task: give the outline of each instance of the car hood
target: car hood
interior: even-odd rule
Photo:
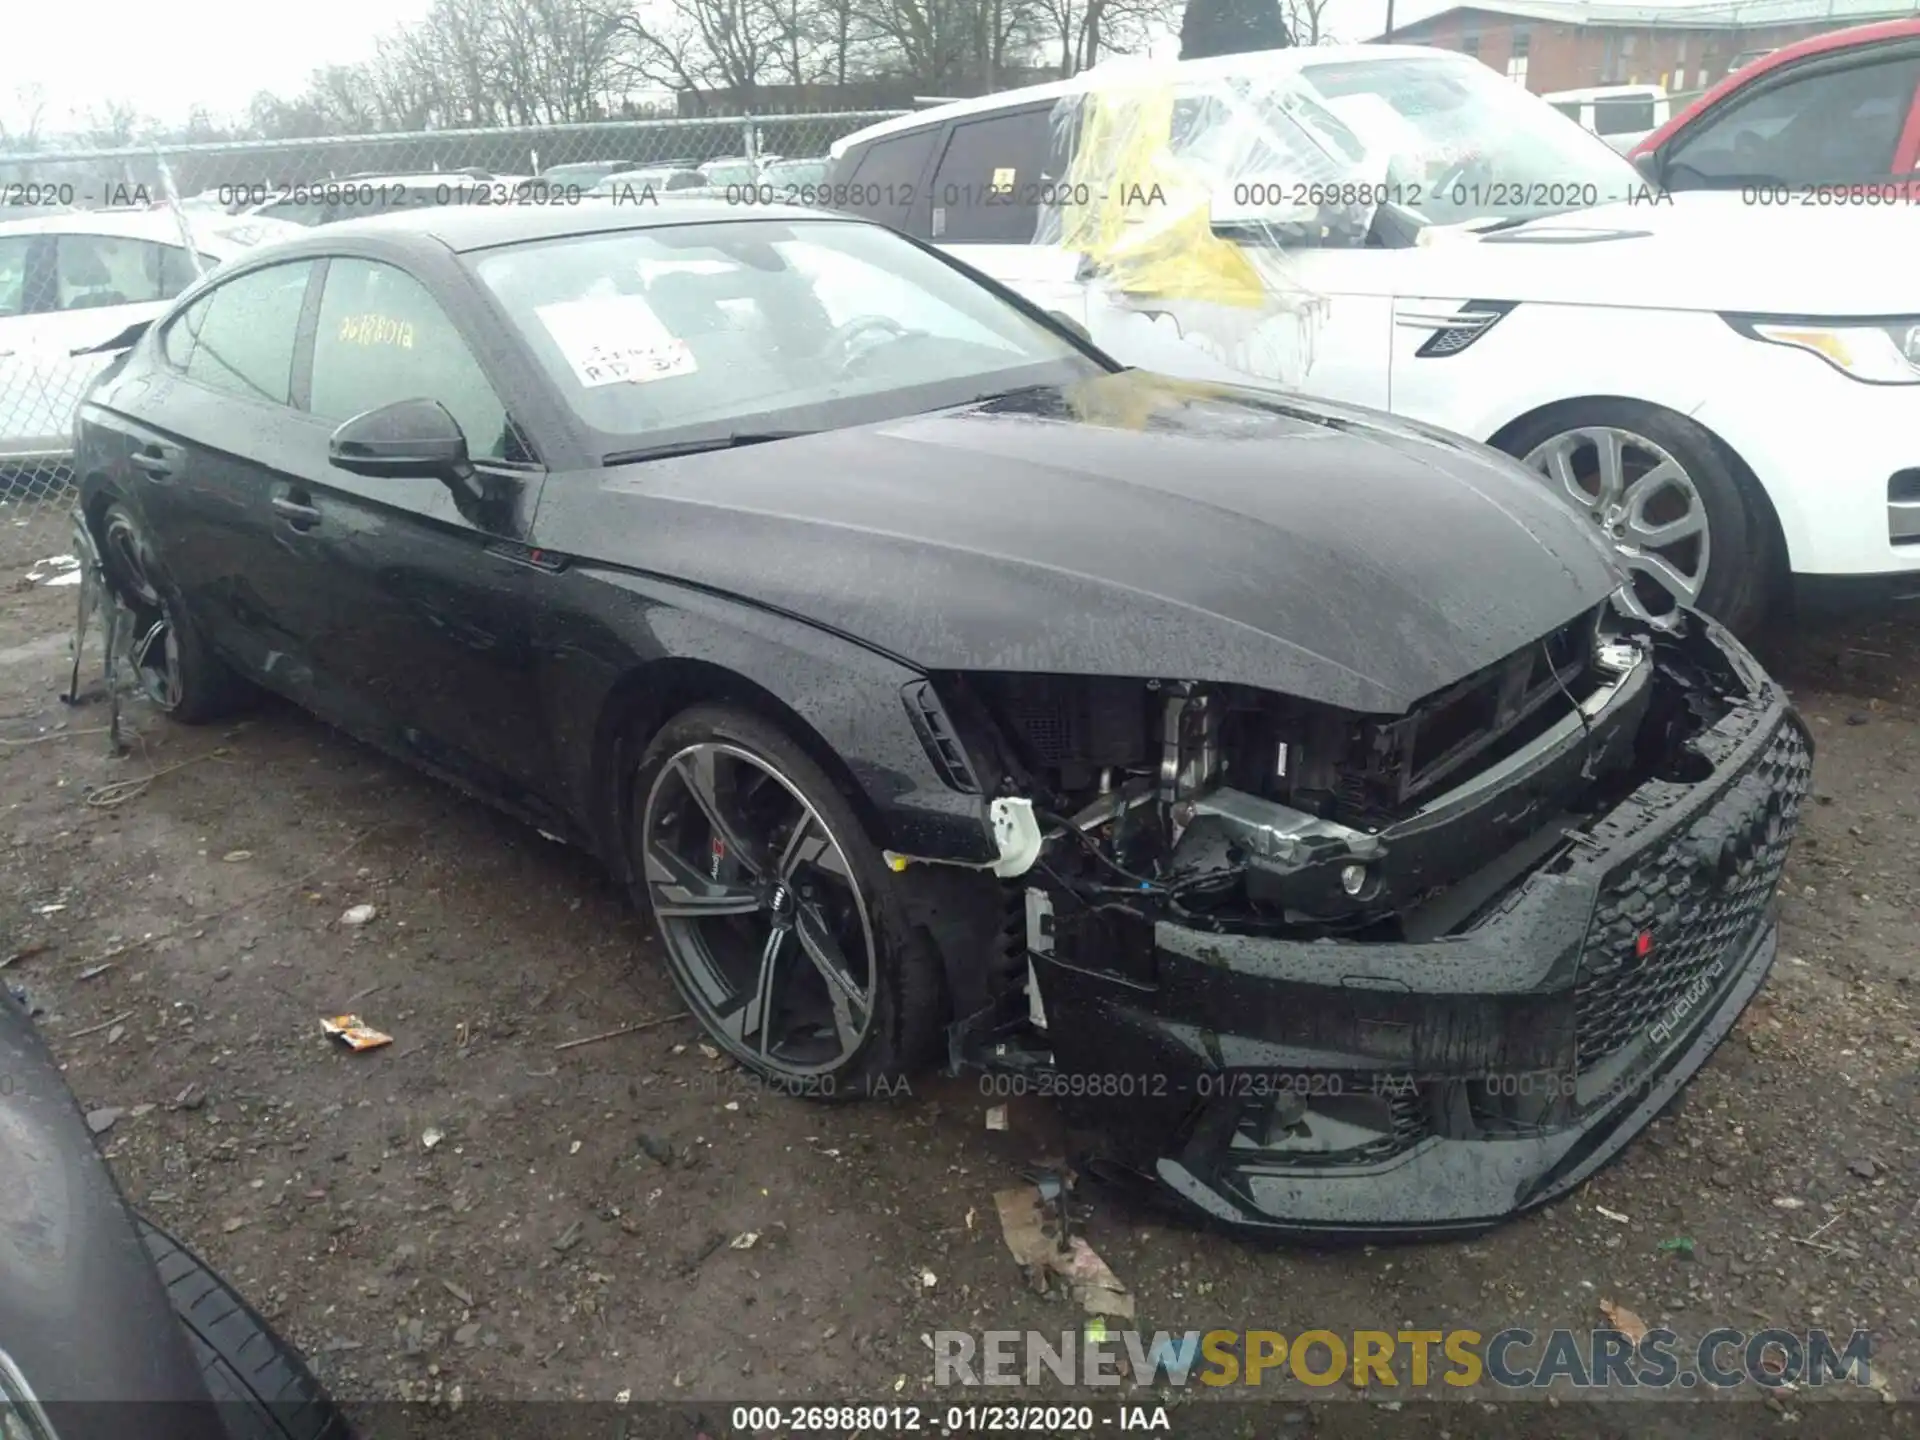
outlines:
[[[1064,388],[1044,387],[958,409],[717,453],[603,470],[598,485],[548,485],[536,526],[541,547],[688,581],[816,622],[922,667],[1120,675],[1244,683],[1365,712],[1393,712],[1537,639],[1602,599],[1621,583],[1612,559],[1580,518],[1514,462],[1479,445],[1366,411],[1237,388],[1122,371]]]
[[[1512,229],[1480,234],[1452,227],[1427,232],[1390,283],[1391,290],[1405,296],[1830,316],[1920,314],[1920,276],[1909,260],[1920,248],[1920,207],[1909,205],[1801,205],[1796,191],[1788,204],[1757,204],[1737,190],[1667,194],[1647,190],[1641,198],[1528,222]],[[1807,263],[1782,264],[1785,255],[1805,256]]]

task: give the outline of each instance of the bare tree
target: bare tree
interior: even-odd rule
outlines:
[[[1326,12],[1331,0],[1282,0],[1283,12],[1288,30],[1296,46],[1310,46],[1320,44],[1331,39],[1326,28]]]
[[[40,133],[47,106],[43,87],[35,81],[16,85],[13,92],[15,109],[24,117],[17,125],[9,126],[0,118],[0,149],[21,153],[30,152],[38,148]]]
[[[103,148],[115,148],[129,146],[147,123],[136,107],[123,99],[88,108],[86,116],[87,138],[90,144]]]
[[[1176,25],[1184,0],[1037,0],[1037,9],[1044,18],[1047,54],[1057,56],[1058,72],[1063,78],[1093,66],[1109,56],[1144,52],[1158,38]]]

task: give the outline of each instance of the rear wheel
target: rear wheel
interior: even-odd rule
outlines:
[[[688,1006],[714,1039],[744,1064],[784,1088],[823,1099],[869,1093],[882,1081],[925,1063],[937,1038],[941,1007],[940,968],[928,940],[907,920],[903,889],[909,878],[891,873],[846,798],[806,751],[765,718],[729,707],[698,706],[675,717],[652,739],[633,779],[628,844],[638,896],[652,912],[673,978]]]
[[[351,1440],[352,1430],[298,1354],[216,1273],[189,1250],[138,1215],[135,1225],[160,1276],[175,1314],[184,1328],[229,1440]]]
[[[132,615],[134,629],[127,649],[141,690],[158,709],[183,723],[196,724],[221,718],[241,706],[250,689],[206,644],[175,588],[167,581],[146,532],[128,508],[117,503],[107,508],[102,521],[102,559],[110,585]]]
[[[1573,403],[1538,416],[1504,437],[1502,446],[1540,474],[1560,497],[1578,507],[1620,556],[1630,574],[1629,606],[1648,619],[1666,623],[1683,606],[1705,611],[1735,631],[1748,632],[1760,618],[1779,578],[1760,497],[1751,495],[1736,466],[1706,431],[1684,417],[1633,400],[1595,400]]]

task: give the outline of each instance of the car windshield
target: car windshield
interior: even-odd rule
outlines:
[[[751,432],[813,430],[897,418],[1034,385],[1068,383],[1105,369],[1074,345],[947,263],[886,229],[854,221],[745,220],[634,229],[532,242],[483,253],[474,265],[579,418],[615,453]]]
[[[700,167],[706,176],[708,184],[716,187],[744,185],[755,182],[757,170],[754,164],[747,160],[711,162]]]
[[[1523,88],[1470,58],[1388,57],[1304,65],[1298,72],[1254,73],[1181,85],[1174,111],[1171,147],[1176,157],[1210,170],[1219,209],[1232,193],[1265,204],[1243,207],[1250,221],[1266,220],[1276,201],[1292,201],[1304,182],[1358,182],[1358,193],[1386,198],[1426,225],[1449,225],[1536,218],[1629,198],[1643,182],[1631,165],[1594,135]]]
[[[764,178],[770,183],[783,186],[803,186],[814,185],[824,181],[829,163],[823,159],[809,159],[778,162],[767,167]]]

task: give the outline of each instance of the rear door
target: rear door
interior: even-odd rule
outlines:
[[[532,564],[526,542],[543,475],[496,382],[445,305],[415,275],[381,260],[337,255],[326,262],[301,400],[323,433],[360,413],[403,399],[428,398],[445,406],[461,425],[482,480],[507,500],[484,511],[460,500],[438,479],[360,477],[328,464],[324,433],[293,478],[277,487],[279,548],[294,562],[285,573],[287,610],[297,615],[306,648],[334,679],[344,698],[383,717],[383,742],[396,743],[445,774],[531,814],[543,815],[552,774],[538,699],[538,664],[531,637],[552,577]]]
[[[308,702],[297,641],[274,606],[281,567],[267,497],[324,434],[291,406],[294,355],[316,263],[303,259],[241,273],[206,291],[158,333],[158,361],[141,388],[119,396],[128,451],[129,500],[146,519],[166,569],[207,639],[245,668]]]

